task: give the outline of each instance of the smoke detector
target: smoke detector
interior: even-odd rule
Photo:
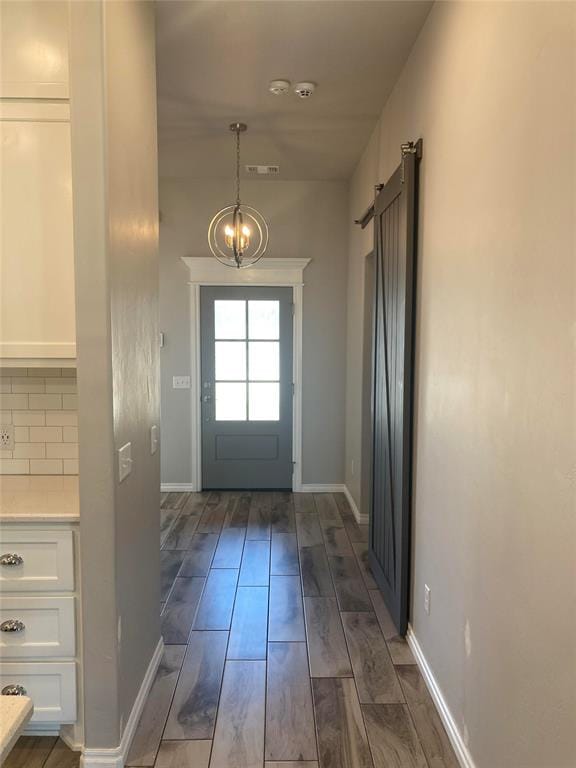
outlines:
[[[270,81],[269,86],[269,91],[276,96],[288,94],[291,85],[290,81],[286,80],[279,79]]]
[[[315,90],[316,84],[312,82],[300,82],[294,85],[294,91],[299,98],[305,99],[310,98]]]

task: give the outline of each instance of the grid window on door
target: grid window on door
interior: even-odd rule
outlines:
[[[215,421],[280,421],[280,342],[279,337],[280,317],[278,300],[214,300],[215,331]]]

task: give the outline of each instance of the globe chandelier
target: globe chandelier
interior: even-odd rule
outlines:
[[[265,253],[268,243],[268,226],[262,214],[254,208],[241,203],[240,192],[240,134],[247,130],[247,124],[237,122],[230,124],[229,129],[236,135],[236,201],[234,205],[227,206],[218,211],[211,221],[208,232],[208,241],[211,252],[221,263],[227,266],[240,269],[249,267],[256,263]]]

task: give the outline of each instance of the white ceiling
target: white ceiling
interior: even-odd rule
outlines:
[[[248,123],[248,132],[242,136],[242,164],[280,164],[280,179],[347,179],[351,174],[430,9],[432,2],[413,0],[204,0],[158,0],[156,7],[160,174],[165,176],[219,179],[231,177],[234,159],[233,137],[227,124],[238,119]],[[277,97],[267,92],[268,81],[280,78],[296,81],[313,80],[319,87],[311,99],[302,100],[293,95]]]

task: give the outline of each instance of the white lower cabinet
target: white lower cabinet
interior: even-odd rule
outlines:
[[[49,528],[37,528],[31,525],[4,525],[0,538],[0,685],[1,695],[28,695],[33,699],[34,711],[31,723],[49,726],[75,722],[77,718],[76,604],[74,554],[74,532],[64,526]]]

